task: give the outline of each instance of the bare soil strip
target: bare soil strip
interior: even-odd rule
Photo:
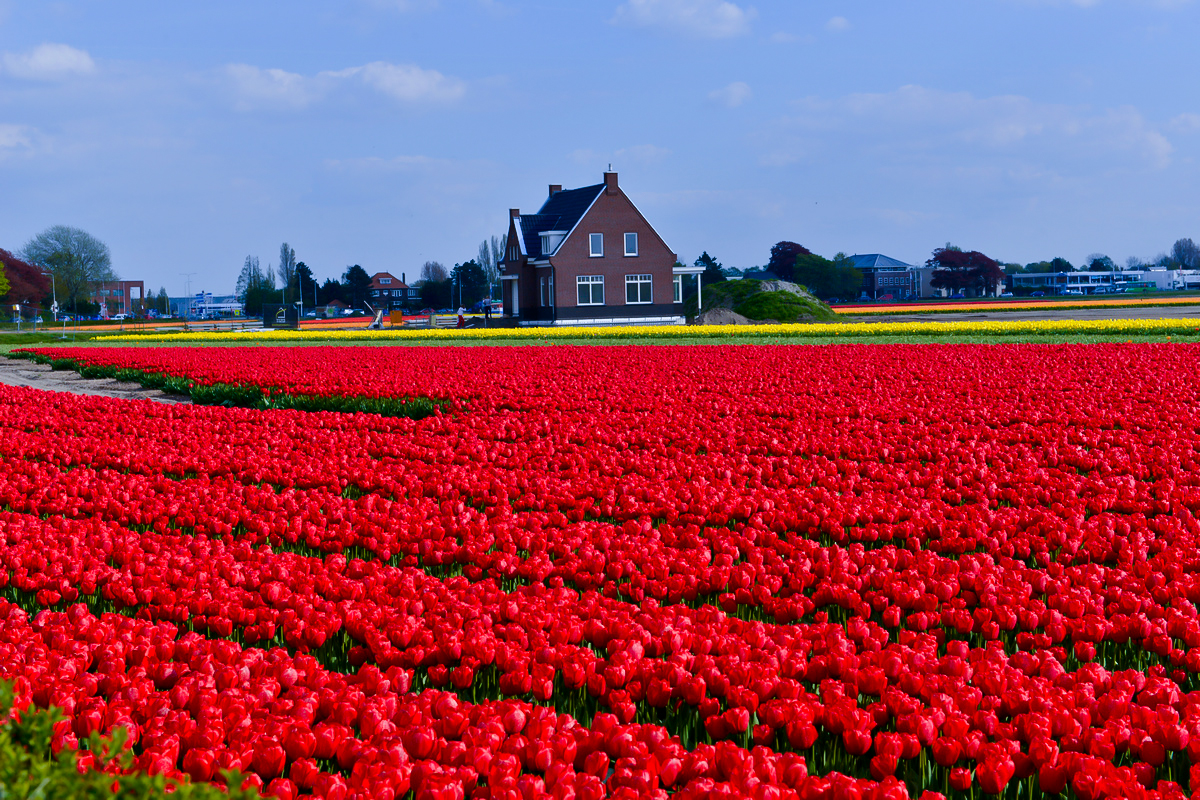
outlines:
[[[99,396],[121,399],[147,399],[167,404],[191,404],[190,397],[168,394],[155,389],[147,389],[136,383],[118,381],[114,379],[85,379],[72,370],[54,370],[48,365],[0,357],[0,383],[8,385],[71,393],[80,395]]]

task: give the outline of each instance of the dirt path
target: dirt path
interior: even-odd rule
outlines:
[[[0,383],[8,385],[122,399],[148,399],[167,404],[191,404],[191,399],[185,396],[167,394],[155,389],[147,389],[136,383],[118,381],[114,379],[84,379],[77,372],[64,370],[55,371],[48,365],[38,364],[25,360],[15,360],[0,356]]]

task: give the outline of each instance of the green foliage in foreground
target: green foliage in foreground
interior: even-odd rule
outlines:
[[[804,297],[788,291],[762,291],[762,281],[749,279],[714,284],[705,288],[703,294],[703,305],[705,310],[722,307],[727,308],[751,320],[759,321],[770,320],[789,323],[798,322],[837,321],[838,317],[828,306],[813,298]],[[685,315],[695,316],[697,312],[696,298],[692,297],[685,303]]]
[[[228,790],[209,784],[195,784],[137,772],[130,774],[114,774],[101,771],[108,764],[122,773],[132,767],[133,755],[126,746],[126,730],[121,727],[115,728],[112,737],[102,737],[96,732],[82,746],[82,762],[94,761],[96,769],[80,769],[77,752],[65,750],[57,756],[52,755],[51,745],[54,729],[64,718],[59,709],[38,710],[31,707],[12,717],[14,694],[11,683],[0,681],[0,770],[0,800],[106,800],[178,798],[182,800],[249,800],[260,796],[252,788],[241,789],[242,777],[236,773],[227,774]]]

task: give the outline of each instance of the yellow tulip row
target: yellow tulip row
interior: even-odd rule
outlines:
[[[987,320],[932,322],[887,322],[763,325],[620,326],[596,327],[539,327],[472,329],[413,329],[240,332],[199,332],[168,334],[126,334],[102,338],[104,342],[245,343],[371,341],[387,342],[523,340],[527,341],[568,339],[599,340],[627,339],[669,341],[675,339],[745,337],[762,339],[865,338],[884,336],[918,337],[923,336],[993,336],[1016,337],[1047,335],[1147,336],[1152,335],[1200,336],[1200,318],[1166,319],[1060,320]]]
[[[832,310],[841,315],[937,314],[948,313],[975,312],[992,313],[1037,310],[1066,310],[1082,308],[1120,308],[1192,305],[1200,305],[1200,296],[1174,297],[1152,297],[1148,298],[1126,297],[1115,299],[1047,300],[950,303],[888,303],[872,306],[861,305],[835,306]]]

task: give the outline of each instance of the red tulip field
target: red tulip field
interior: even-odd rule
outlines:
[[[25,355],[94,374],[138,379],[225,405],[173,406],[0,387],[0,679],[13,682],[20,704],[63,709],[54,748],[78,748],[91,732],[127,728],[137,770],[220,783],[231,768],[275,798],[759,798],[1200,798],[1200,344],[826,346],[39,348]]]

